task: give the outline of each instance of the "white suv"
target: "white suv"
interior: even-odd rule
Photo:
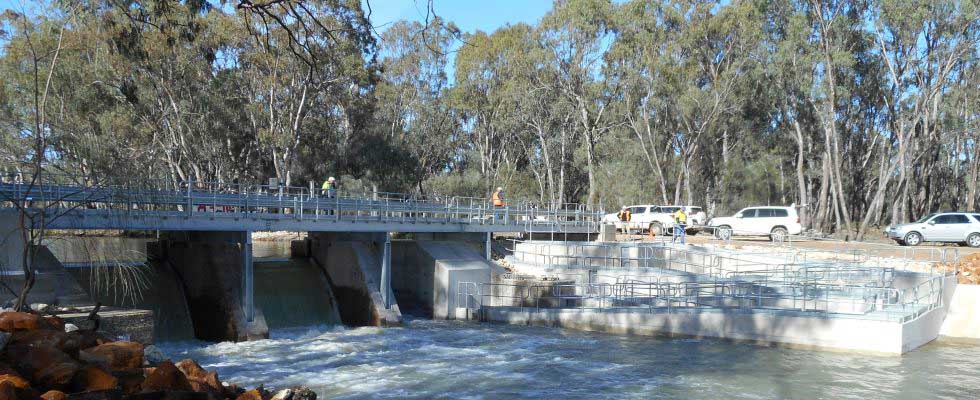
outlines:
[[[939,242],[949,242],[965,244],[972,247],[980,247],[980,213],[932,213],[912,223],[901,224],[885,230],[886,235],[901,245],[916,246],[924,241]]]
[[[695,234],[702,229],[698,226],[702,226],[706,221],[706,215],[701,207],[676,205],[671,206],[660,206],[651,214],[651,221],[647,228],[655,232],[665,234],[672,234],[674,222],[674,214],[678,209],[683,208],[688,217],[687,224],[689,227],[685,230],[689,234]]]
[[[763,206],[745,208],[731,217],[724,217],[714,218],[707,224],[714,229],[717,237],[727,240],[734,236],[751,236],[756,235],[769,236],[772,241],[783,241],[789,235],[796,235],[802,233],[802,226],[795,206],[785,207]]]
[[[631,215],[629,222],[621,221],[617,213],[606,214],[603,218],[603,222],[609,224],[615,224],[616,228],[625,232],[635,230],[643,230],[648,228],[653,220],[653,215],[659,207],[655,205],[634,205],[621,208],[621,211],[625,210],[629,210]]]

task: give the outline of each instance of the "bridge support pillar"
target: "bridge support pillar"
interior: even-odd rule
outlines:
[[[492,261],[492,235],[491,231],[486,233],[485,252],[485,257],[488,261]]]
[[[254,306],[254,274],[251,252],[252,248],[251,231],[172,231],[163,235],[156,259],[172,268],[183,289],[196,338],[209,341],[239,341],[254,340],[268,337],[268,329],[261,311]]]

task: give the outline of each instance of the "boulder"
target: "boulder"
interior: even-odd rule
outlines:
[[[20,389],[10,382],[0,381],[0,399],[7,400],[7,399],[16,400],[34,400],[39,398],[35,391],[29,387],[26,389]]]
[[[55,390],[50,391],[46,392],[39,397],[44,400],[68,400],[68,395],[63,392]]]
[[[121,342],[108,342],[79,352],[79,358],[86,362],[97,363],[111,370],[119,370],[139,368],[143,366],[144,358],[144,349],[141,344],[134,342]]]
[[[316,400],[317,396],[314,391],[307,387],[297,387],[293,388],[294,394],[293,392],[292,400]]]
[[[167,358],[161,350],[157,347],[153,345],[149,345],[144,347],[144,358],[145,362],[152,366],[156,365],[166,360]]]
[[[183,391],[157,391],[155,392],[140,393],[134,395],[126,396],[126,400],[219,400],[220,398],[211,393]]]
[[[48,324],[48,326],[54,329],[64,332],[65,330],[65,324],[63,320],[56,316],[51,315],[43,317],[44,321]]]
[[[66,332],[69,336],[77,341],[80,349],[84,350],[106,343],[114,342],[111,339],[100,333],[89,330],[78,330],[71,332]]]
[[[292,400],[294,392],[293,389],[292,389],[286,388],[288,389],[283,389],[274,394],[271,400]]]
[[[42,303],[32,303],[34,304],[30,304],[30,309],[35,312],[38,313],[43,313],[47,312],[50,307],[48,304]]]
[[[25,390],[30,389],[30,382],[8,367],[4,366],[0,366],[0,384],[8,384],[15,388],[19,390]]]
[[[79,369],[73,379],[74,392],[104,391],[111,389],[116,389],[119,385],[118,379],[97,365],[89,364]]]
[[[55,348],[70,355],[78,353],[79,348],[78,341],[62,331],[49,329],[39,329],[41,330],[17,331],[10,334],[9,344],[13,345],[17,345],[41,347],[50,347]]]
[[[33,330],[40,329],[47,326],[47,325],[39,315],[22,312],[4,312],[0,314],[0,331],[11,332],[23,330]]]
[[[113,371],[112,375],[117,378],[120,387],[124,393],[128,395],[138,393],[141,389],[142,384],[145,378],[144,370],[140,368],[141,369],[136,369]]]
[[[271,396],[261,387],[244,392],[235,398],[237,400],[271,400]]]
[[[124,397],[122,391],[117,389],[108,389],[110,390],[91,391],[71,394],[69,398],[72,400],[123,400]]]
[[[184,359],[177,363],[177,367],[181,370],[188,379],[195,391],[202,391],[213,392],[217,394],[223,393],[223,387],[219,378],[216,372],[210,372],[204,369],[192,359]]]
[[[171,361],[168,360],[161,363],[147,376],[142,385],[141,392],[168,391],[192,391],[192,387],[186,377]]]
[[[28,378],[34,387],[44,390],[64,390],[69,388],[73,377],[78,372],[80,365],[67,354],[53,347],[47,347],[16,345],[10,345],[6,350],[6,354],[14,369],[18,371],[21,375]]]

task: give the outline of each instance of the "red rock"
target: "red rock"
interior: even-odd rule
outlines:
[[[163,362],[150,373],[144,381],[141,388],[141,392],[166,391],[191,391],[193,390],[185,375],[169,360]]]
[[[245,392],[239,395],[235,400],[268,400],[272,397],[261,388],[257,388]]]
[[[121,342],[106,343],[84,350],[79,353],[79,357],[82,361],[100,364],[113,371],[117,370],[132,369],[142,367],[144,359],[143,350],[143,345],[135,342]]]
[[[139,392],[145,377],[143,369],[131,369],[111,372],[117,378],[120,387],[125,394],[134,394]]]
[[[33,330],[40,329],[43,327],[48,327],[41,317],[35,314],[20,312],[4,312],[0,314],[0,331],[13,332],[23,330]]]
[[[114,342],[112,340],[97,332],[88,330],[80,330],[67,333],[70,337],[77,341],[80,349],[85,350],[106,343]]]
[[[0,382],[0,400],[32,400],[39,399],[36,392],[32,389],[19,389],[9,382]]]
[[[43,319],[51,328],[59,331],[64,332],[65,328],[65,324],[63,320],[56,316],[44,316]]]
[[[28,381],[7,365],[0,363],[0,400],[13,399],[33,399],[37,398],[37,394],[30,385]]]
[[[68,395],[63,392],[55,390],[50,391],[46,392],[40,396],[44,400],[68,400]]]
[[[98,366],[90,364],[83,367],[77,372],[73,379],[73,385],[76,392],[102,391],[117,388],[119,384],[118,380],[112,375]]]
[[[70,385],[72,378],[81,366],[67,354],[53,347],[45,347],[14,345],[8,346],[5,351],[9,360],[13,362],[13,367],[23,376],[28,378],[34,387],[46,390],[64,390]]]
[[[17,389],[24,390],[30,388],[30,383],[24,378],[17,374],[0,374],[0,383],[8,383]]]
[[[45,329],[41,330],[17,331],[12,333],[9,343],[19,345],[39,347],[51,347],[62,351],[70,355],[77,354],[79,346],[78,341],[64,332],[50,329]]]
[[[223,391],[223,387],[216,372],[209,372],[201,367],[201,366],[191,359],[180,360],[176,365],[187,377],[195,391],[202,392],[209,391],[220,395]]]

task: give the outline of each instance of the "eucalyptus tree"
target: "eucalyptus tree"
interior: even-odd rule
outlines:
[[[446,68],[455,39],[455,26],[435,19],[426,26],[416,22],[398,21],[382,34],[380,49],[383,78],[377,88],[378,107],[376,112],[384,130],[384,137],[406,155],[398,166],[402,169],[405,176],[421,193],[425,193],[424,182],[444,170],[456,154],[456,149],[460,128],[458,118],[451,102]]]
[[[586,171],[588,179],[586,203],[590,205],[596,203],[597,165],[602,161],[597,158],[596,147],[602,135],[620,123],[606,113],[610,105],[619,95],[619,88],[608,86],[603,74],[604,57],[614,38],[612,21],[615,7],[609,0],[570,0],[555,2],[553,9],[543,17],[538,27],[541,45],[550,51],[550,57],[543,68],[551,75],[548,79],[554,90],[558,91],[574,106],[577,130],[582,138],[586,159]]]

